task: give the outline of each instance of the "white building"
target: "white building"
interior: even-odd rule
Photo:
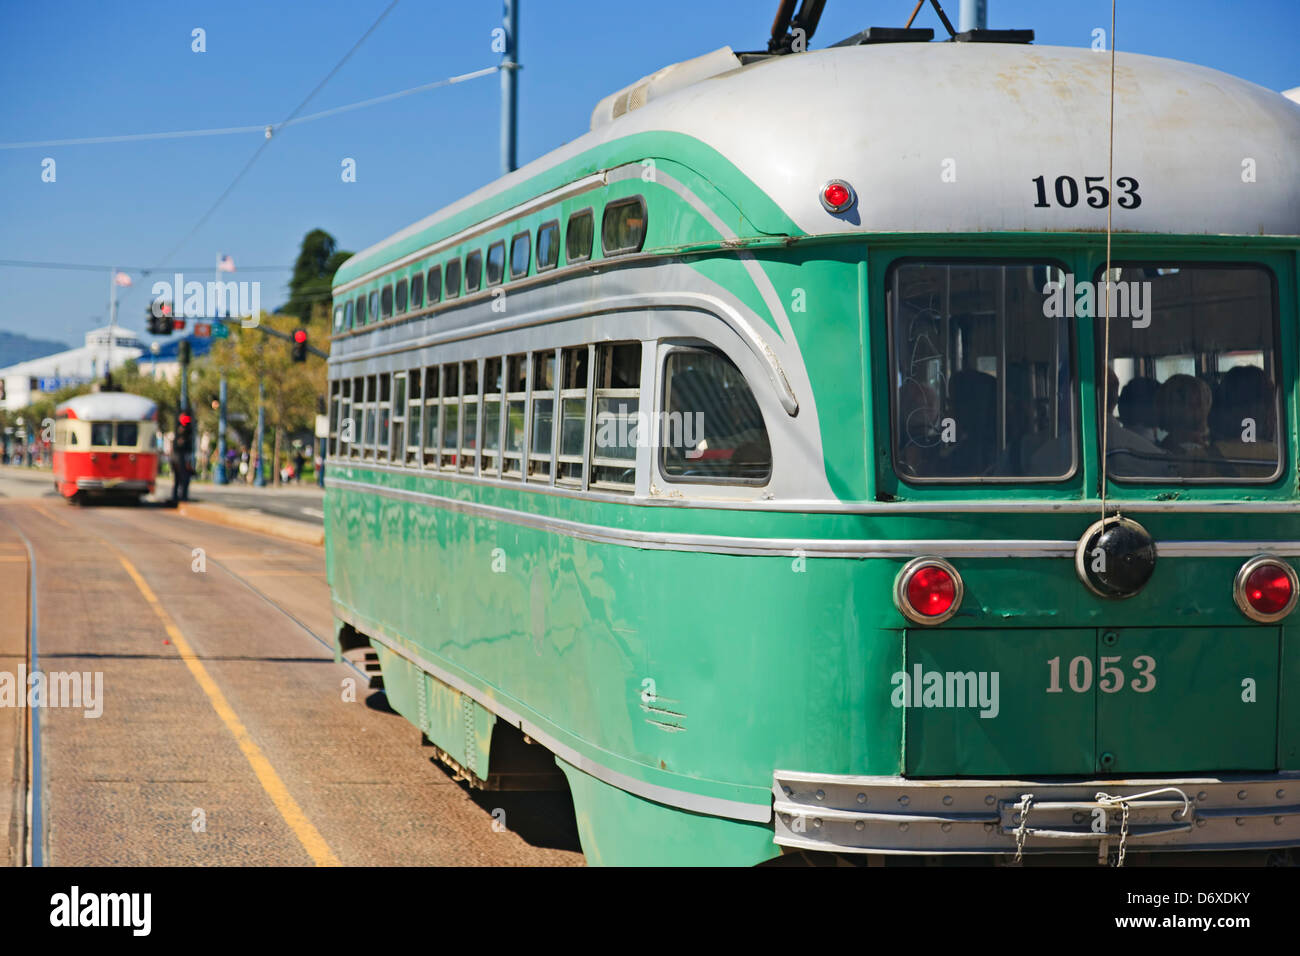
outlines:
[[[103,375],[111,354],[111,367],[116,370],[131,360],[138,360],[144,353],[137,333],[118,327],[114,331],[110,350],[110,327],[106,326],[86,333],[84,346],[19,363],[0,370],[0,408],[17,409],[25,407],[35,400],[70,385],[85,384]]]

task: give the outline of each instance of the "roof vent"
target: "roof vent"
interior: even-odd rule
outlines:
[[[837,47],[884,43],[913,42],[928,42],[934,39],[934,31],[930,28],[905,28],[871,27],[830,46]]]
[[[974,29],[958,33],[951,38],[953,42],[999,43],[1029,44],[1033,42],[1036,33],[1031,29]]]
[[[709,78],[739,68],[742,63],[730,47],[723,47],[704,55],[668,66],[602,99],[593,110],[591,121],[592,130],[609,123],[621,116],[644,106],[652,100]]]

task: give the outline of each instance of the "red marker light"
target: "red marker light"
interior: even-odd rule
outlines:
[[[1298,583],[1296,570],[1278,559],[1265,557],[1259,557],[1247,562],[1238,573],[1234,590],[1238,606],[1247,616],[1257,621],[1268,623],[1276,622],[1290,614],[1297,602]]]
[[[851,186],[845,181],[836,179],[830,181],[823,187],[820,197],[823,207],[829,212],[836,214],[844,212],[850,208],[856,201],[856,196]]]
[[[945,613],[952,607],[956,596],[956,585],[951,575],[945,569],[935,566],[928,566],[920,569],[911,577],[907,585],[907,595],[909,603],[921,614],[926,617],[936,617]]]
[[[895,583],[895,604],[910,621],[922,624],[937,624],[946,621],[956,613],[960,606],[964,591],[960,575],[952,565],[940,558],[918,558],[908,563],[900,572]]]

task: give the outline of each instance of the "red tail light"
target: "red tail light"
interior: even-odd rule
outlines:
[[[1234,597],[1239,608],[1247,617],[1265,624],[1278,621],[1289,615],[1296,605],[1300,587],[1296,571],[1289,565],[1279,559],[1267,556],[1261,556],[1252,559],[1242,566],[1237,575],[1234,588]]]
[[[820,196],[821,203],[828,212],[835,213],[841,213],[846,211],[856,202],[856,196],[852,187],[846,181],[836,179],[828,182],[822,189]]]
[[[922,624],[939,624],[951,618],[959,608],[965,591],[961,576],[951,564],[941,558],[925,557],[910,561],[900,572],[895,583],[895,604],[911,622]]]

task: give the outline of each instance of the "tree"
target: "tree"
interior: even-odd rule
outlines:
[[[339,267],[352,253],[338,250],[336,241],[328,232],[315,228],[304,236],[289,284],[290,298],[280,309],[279,313],[296,317],[302,322],[308,322],[323,313],[328,317],[333,277]]]

